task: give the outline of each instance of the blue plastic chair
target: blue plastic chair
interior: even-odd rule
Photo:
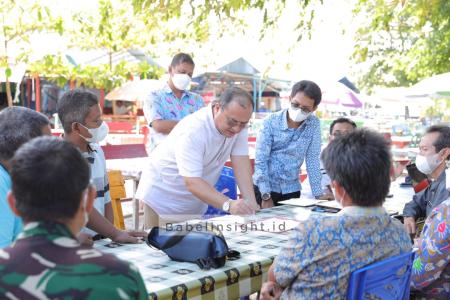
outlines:
[[[408,252],[367,266],[355,271],[351,274],[348,288],[347,299],[350,300],[374,299],[405,300],[409,299],[410,293],[410,279],[415,252]]]
[[[221,175],[218,181],[215,186],[217,191],[221,192],[227,189],[228,191],[224,193],[224,194],[231,199],[237,199],[237,188],[235,179],[233,169],[225,166],[222,170]],[[224,215],[229,214],[221,210],[212,206],[208,206],[208,208],[204,215],[205,218],[216,216]]]

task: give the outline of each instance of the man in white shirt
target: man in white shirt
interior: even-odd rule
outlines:
[[[249,93],[239,88],[233,87],[224,91],[219,100],[181,120],[168,136],[153,152],[148,165],[143,172],[136,196],[145,202],[145,218],[144,227],[149,228],[162,223],[187,220],[197,218],[206,212],[208,204],[235,215],[248,215],[253,213],[257,207],[253,190],[250,161],[248,154],[247,126],[253,110],[253,102]],[[225,163],[230,158],[238,186],[243,198],[232,202],[223,194],[215,190],[214,185],[219,178]]]

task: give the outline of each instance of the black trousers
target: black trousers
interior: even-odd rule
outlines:
[[[281,201],[286,200],[293,198],[299,198],[302,192],[298,191],[297,192],[289,193],[285,194],[273,192],[270,192],[272,200],[273,200],[275,207],[281,205],[277,202]],[[262,201],[262,197],[261,193],[256,185],[254,185],[254,190],[257,203],[261,206]]]

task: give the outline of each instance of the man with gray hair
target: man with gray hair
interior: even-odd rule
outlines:
[[[95,187],[97,192],[97,196],[94,203],[94,208],[90,214],[87,226],[79,237],[83,237],[86,244],[91,242],[89,235],[95,240],[104,237],[108,237],[117,242],[128,243],[137,243],[140,241],[139,237],[143,237],[147,234],[144,232],[130,232],[119,230],[113,226],[114,220],[109,190],[109,184],[106,169],[106,164],[103,151],[98,143],[106,138],[109,129],[106,123],[102,119],[102,112],[96,96],[92,93],[86,90],[80,89],[75,89],[64,94],[58,102],[58,115],[62,123],[64,130],[64,139],[70,142],[78,148],[89,163],[90,169],[91,180]]]
[[[257,209],[251,175],[251,167],[248,153],[247,126],[253,110],[253,102],[249,93],[239,88],[233,87],[224,91],[219,100],[204,108],[182,119],[163,142],[153,151],[148,165],[143,172],[136,196],[145,202],[145,228],[157,226],[159,222],[163,223],[186,220],[200,216],[206,212],[208,204],[235,215],[246,215],[251,214]],[[225,163],[230,158],[238,185],[244,199],[231,201],[223,194],[214,189],[214,185],[219,178]]]
[[[22,228],[22,221],[19,217],[15,216],[9,207],[6,200],[7,194],[11,188],[11,179],[9,174],[10,168],[10,161],[16,151],[21,145],[34,138],[45,134],[50,135],[51,133],[48,119],[45,115],[30,109],[22,107],[8,107],[0,112],[0,204],[0,248],[4,248],[12,243]]]

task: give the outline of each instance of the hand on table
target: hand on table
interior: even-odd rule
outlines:
[[[229,209],[230,214],[235,215],[251,215],[255,213],[255,211],[259,211],[259,206],[257,205],[255,201],[245,200],[247,199],[240,199],[230,202],[230,211]]]
[[[260,300],[265,300],[280,299],[283,290],[282,289],[277,283],[272,281],[265,282],[262,286],[260,293]]]
[[[77,239],[80,244],[87,246],[92,246],[93,244],[93,240],[92,236],[86,233],[81,232],[77,235]]]
[[[414,218],[415,217],[404,217],[404,225],[407,232],[411,235],[415,235],[416,233],[416,222]]]
[[[142,243],[144,238],[146,238],[148,234],[144,231],[130,231],[118,230],[117,234],[112,238],[113,241],[119,243],[134,243],[134,244],[138,243]]]
[[[267,199],[269,200],[261,200],[261,207],[262,209],[269,208],[273,207],[274,205],[273,199],[271,198]]]
[[[323,194],[315,199],[319,200],[330,200],[328,201],[334,200],[334,195],[332,194],[327,193]]]

